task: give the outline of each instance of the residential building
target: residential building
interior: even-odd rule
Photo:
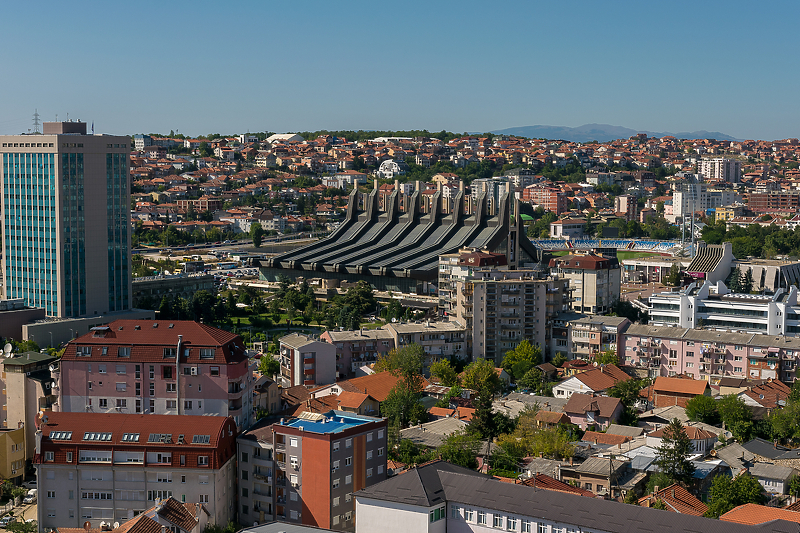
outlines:
[[[701,501],[679,484],[675,483],[642,497],[638,501],[638,505],[644,507],[650,507],[655,505],[659,501],[663,503],[667,510],[672,512],[697,516],[703,516],[708,508],[706,504]]]
[[[119,522],[101,524],[100,528],[91,528],[87,531],[84,527],[78,530],[87,533],[125,533],[132,531],[139,533],[163,533],[167,530],[174,533],[202,533],[209,524],[209,512],[202,503],[182,503],[171,497],[156,503],[153,507],[120,524]],[[75,528],[62,527],[54,529],[54,533],[75,533]]]
[[[275,381],[268,376],[263,375],[258,378],[253,387],[253,407],[254,411],[261,410],[270,414],[274,414],[281,411],[281,403],[279,386]]]
[[[336,379],[354,377],[363,373],[363,368],[377,361],[379,357],[384,356],[396,346],[392,333],[381,328],[373,330],[349,330],[345,331],[327,330],[320,336],[320,340],[335,345],[336,361]]]
[[[239,522],[243,524],[276,520],[285,521],[287,526],[301,524],[342,531],[353,531],[355,526],[353,492],[369,487],[386,479],[387,420],[337,411],[323,413],[304,413],[300,418],[275,424],[256,427],[242,434],[237,440],[240,470],[239,478],[240,496]]]
[[[235,517],[235,483],[236,425],[231,417],[206,416],[202,417],[146,416],[111,413],[71,413],[55,412],[46,414],[37,430],[34,463],[37,473],[39,495],[37,521],[43,529],[66,527],[80,528],[87,522],[93,527],[99,527],[100,522],[125,521],[143,513],[161,500],[174,497],[182,502],[200,502],[209,513],[211,523],[223,525]]]
[[[466,340],[466,331],[463,325],[455,321],[447,322],[438,321],[434,322],[426,320],[420,323],[404,322],[390,323],[383,327],[392,337],[394,346],[400,349],[412,343],[420,346],[424,349],[423,368],[428,369],[433,361],[440,359],[448,359],[455,357],[462,359],[467,359]]]
[[[134,144],[133,148],[137,151],[141,151],[145,148],[153,145],[153,140],[151,136],[142,134],[138,134],[133,136],[134,140]]]
[[[298,333],[293,333],[280,338],[281,385],[285,388],[300,385],[310,387],[332,383],[336,381],[336,347],[332,344]]]
[[[3,407],[1,414],[3,427],[14,429],[23,427],[23,459],[32,459],[34,452],[35,420],[40,411],[50,411],[57,400],[57,393],[50,369],[51,365],[58,364],[56,357],[36,352],[26,352],[1,360],[3,381],[2,399]]]
[[[789,494],[789,481],[799,473],[796,469],[788,466],[759,462],[755,462],[748,470],[749,474],[753,476],[770,496],[781,495]]]
[[[116,320],[105,326],[99,326],[67,344],[56,377],[59,395],[56,411],[71,412],[232,416],[239,428],[248,428],[253,420],[253,391],[254,381],[241,336],[200,323],[189,321]]]
[[[609,364],[596,367],[577,373],[553,387],[553,395],[557,398],[570,398],[574,393],[589,394],[589,395],[602,393],[613,386],[620,381],[627,381],[633,378],[614,364]]]
[[[672,201],[672,214],[664,217],[673,222],[681,218],[691,216],[692,212],[696,213],[719,207],[730,205],[741,199],[733,189],[709,187],[706,183],[685,182],[675,185]]]
[[[624,407],[619,398],[603,396],[596,396],[592,394],[573,393],[564,408],[564,412],[569,418],[571,423],[577,425],[583,430],[604,430],[611,424],[617,422],[623,411]],[[590,490],[594,490],[589,487],[584,487]]]
[[[586,220],[582,218],[565,218],[552,222],[549,229],[551,238],[576,239],[583,238],[586,225]]]
[[[493,359],[498,364],[506,352],[514,348],[525,338],[533,344],[541,347],[546,356],[550,356],[553,321],[557,315],[566,309],[570,296],[569,284],[567,280],[544,276],[542,270],[508,270],[493,268],[477,268],[472,266],[471,260],[479,261],[473,254],[467,253],[455,260],[454,254],[440,257],[440,283],[447,294],[440,294],[440,304],[450,320],[464,325],[466,332],[466,343],[465,352],[475,358]]]
[[[664,256],[651,256],[649,257],[643,257],[631,258],[622,260],[622,282],[659,283],[664,284],[672,269],[674,264],[681,270],[685,270],[690,263],[691,259],[687,258]]]
[[[494,177],[492,178],[481,178],[473,180],[470,184],[471,195],[474,202],[477,202],[481,195],[485,195],[485,199],[489,215],[497,213],[500,200],[506,195],[514,193],[514,184],[510,182],[508,178],[504,177]]]
[[[8,299],[23,298],[26,305],[43,308],[48,316],[68,317],[93,316],[131,309],[130,242],[130,181],[128,176],[130,137],[86,134],[86,122],[44,122],[42,135],[0,136],[0,187],[2,191],[2,272],[4,281],[2,297]]]
[[[743,525],[751,527],[769,523],[780,523],[778,521],[789,523],[795,523],[799,520],[796,503],[786,508],[769,507],[753,503],[748,503],[736,507],[720,516],[720,520],[726,522],[725,526],[732,525]]]
[[[559,188],[554,186],[548,186],[544,184],[533,184],[526,187],[522,190],[522,200],[526,201],[535,206],[540,206],[545,210],[560,215],[568,210],[569,201],[566,193]]]
[[[704,181],[717,181],[733,183],[738,183],[741,178],[741,161],[727,158],[714,158],[710,159],[702,159],[698,165],[698,172],[703,175]]]
[[[783,191],[757,192],[751,192],[748,197],[747,208],[754,213],[761,214],[773,212],[796,212],[800,207],[800,191],[794,190],[787,190]],[[736,216],[740,216],[744,213],[742,213]]]
[[[26,446],[25,427],[20,426],[11,428],[5,427],[0,428],[0,475],[4,480],[8,480],[17,485],[22,479],[25,473],[26,457]],[[33,439],[29,442],[33,443]]]
[[[660,376],[655,379],[652,387],[653,395],[653,402],[656,408],[666,407],[675,405],[685,408],[689,400],[701,395],[711,396],[711,390],[708,381],[700,379],[683,378]]]
[[[614,198],[614,206],[616,214],[624,215],[626,221],[630,222],[636,220],[638,206],[636,197],[632,195],[627,194],[623,195],[619,195]]]
[[[617,502],[522,484],[506,483],[478,472],[436,460],[353,494],[356,501],[356,532],[361,533],[406,533],[410,531],[430,533],[475,533],[499,530],[527,533],[550,533],[576,531],[595,533],[685,533],[718,529],[718,521],[689,514],[666,513],[655,509],[631,505],[621,505]],[[724,525],[726,533],[755,533],[752,526],[729,523]],[[599,459],[598,470],[608,476],[609,459]],[[625,466],[611,471],[623,474]],[[764,526],[759,532],[773,529]]]
[[[627,329],[620,342],[620,352],[626,365],[649,368],[650,377],[684,375],[697,379],[717,381],[724,377],[763,379],[777,379],[790,384],[794,381],[797,368],[797,359],[800,354],[800,338],[795,337],[723,332],[673,327],[664,327],[633,324]]]
[[[688,438],[692,446],[692,450],[697,454],[704,456],[709,454],[713,449],[715,444],[718,440],[718,435],[704,429],[693,426],[685,425],[681,428]],[[660,448],[662,445],[662,441],[665,431],[668,426],[664,426],[646,435],[646,445],[652,448]]]
[[[610,458],[590,457],[578,465],[560,466],[560,476],[561,480],[593,492],[598,495],[606,495],[610,494],[614,497],[619,496],[619,485],[630,466],[630,462]]]
[[[572,309],[577,312],[593,314],[606,314],[620,297],[621,269],[617,259],[588,253],[555,257],[550,261],[551,271],[560,277],[569,280],[570,287],[573,291]]]
[[[609,351],[618,354],[618,340],[621,334],[630,324],[630,320],[624,317],[600,316],[589,316],[576,320],[570,321],[569,326],[572,350],[569,354],[570,358],[577,359],[590,359],[600,353]]]

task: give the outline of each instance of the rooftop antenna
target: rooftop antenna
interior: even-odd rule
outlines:
[[[34,134],[39,134],[39,128],[40,122],[39,118],[40,116],[38,113],[38,109],[35,109],[35,113],[33,115]]]
[[[55,122],[58,122],[58,114],[56,114],[55,117]]]
[[[66,121],[69,122],[69,113],[67,113],[66,116]]]

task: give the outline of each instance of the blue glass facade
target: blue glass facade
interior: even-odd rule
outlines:
[[[128,214],[130,207],[125,201],[128,175],[127,170],[127,154],[115,153],[106,154],[108,244],[108,307],[110,312],[129,309],[128,278],[129,274],[128,267],[129,263],[128,254]]]
[[[77,316],[86,314],[85,226],[84,179],[84,155],[80,153],[61,153],[61,182],[63,190],[62,213],[62,225],[64,244],[62,261],[64,276],[64,316]]]
[[[56,315],[58,311],[57,263],[56,259],[57,248],[56,217],[57,200],[56,155],[51,153],[3,153],[3,213],[6,231],[4,235],[6,255],[2,258],[5,263],[7,294],[8,298],[24,298],[27,305],[45,308],[47,315]]]

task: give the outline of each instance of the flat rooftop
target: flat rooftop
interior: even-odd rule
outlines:
[[[326,434],[339,433],[348,429],[376,421],[381,419],[370,417],[349,415],[339,411],[331,411],[325,414],[311,413],[302,413],[300,417],[284,423],[283,426],[297,428],[315,433]]]

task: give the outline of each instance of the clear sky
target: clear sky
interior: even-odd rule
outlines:
[[[0,133],[22,133],[31,127],[34,108],[47,120],[74,118],[95,124],[95,132],[122,134],[175,131],[189,135],[267,131],[281,132],[326,129],[411,129],[481,131],[531,125],[575,126],[596,122],[652,131],[719,131],[739,138],[774,139],[800,136],[800,58],[797,31],[800,2],[794,1],[500,1],[238,1],[57,1],[4,3],[0,36]]]

